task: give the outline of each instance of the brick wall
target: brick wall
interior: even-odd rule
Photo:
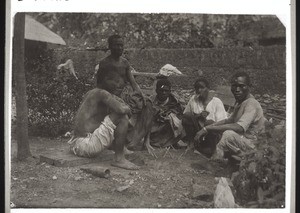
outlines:
[[[212,90],[219,85],[228,85],[231,75],[238,70],[243,70],[249,73],[253,84],[252,92],[259,94],[279,94],[284,95],[286,86],[286,59],[285,46],[270,46],[272,47],[238,48],[206,49],[126,49],[125,56],[135,69],[140,72],[150,72],[154,73],[158,72],[161,67],[166,64],[171,64],[179,69],[183,73],[188,77],[173,78],[172,83],[175,88],[179,88],[191,89],[194,81],[199,76],[198,71],[201,70],[204,76],[206,76],[211,83]],[[58,63],[64,58],[71,58],[74,62],[74,66],[79,75],[92,76],[95,66],[99,60],[107,54],[102,51],[93,52],[82,50],[84,51],[65,49],[57,49],[55,53]],[[144,79],[136,80],[143,85]]]

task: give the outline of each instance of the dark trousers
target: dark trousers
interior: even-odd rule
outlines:
[[[196,150],[205,155],[208,157],[212,157],[211,156],[214,152],[216,148],[216,145],[220,139],[221,134],[213,132],[210,132],[199,140],[200,141],[194,141],[194,138],[197,132],[201,130],[202,128],[197,119],[191,114],[184,114],[182,119],[182,123],[184,128],[186,132],[186,136],[184,139],[190,143],[194,143],[194,146]],[[208,125],[213,123],[213,121],[209,120],[204,121],[204,126]]]

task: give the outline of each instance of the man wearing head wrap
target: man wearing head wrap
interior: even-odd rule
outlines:
[[[152,146],[159,147],[166,147],[171,145],[175,145],[180,140],[184,133],[181,121],[183,110],[184,101],[183,101],[175,94],[171,92],[171,82],[167,79],[159,79],[156,84],[156,96],[152,97],[155,110],[155,112],[150,138]]]

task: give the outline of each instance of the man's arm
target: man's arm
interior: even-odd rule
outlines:
[[[229,123],[225,124],[220,124],[216,126],[217,125],[209,125],[205,127],[207,131],[222,131],[231,130],[241,134],[245,132],[244,131],[243,127],[236,123]]]
[[[131,72],[129,63],[127,62],[129,61],[125,61],[126,65],[126,75],[134,91],[138,92],[138,93],[142,94],[140,87],[139,87],[134,78]]]
[[[141,94],[142,93],[140,88],[138,84],[136,82],[130,70],[127,70],[129,71],[125,71],[127,72],[127,76],[132,87],[134,91],[136,91]]]
[[[206,126],[199,131],[197,133],[195,137],[193,138],[197,141],[203,136],[207,134],[208,132],[213,131],[222,131],[231,130],[241,134],[245,132],[244,131],[243,127],[236,123],[226,123],[224,122],[226,122],[227,119],[218,122],[219,125],[214,125],[214,124]],[[224,123],[223,122],[226,124],[222,124],[220,123]]]
[[[126,67],[126,72],[127,78],[128,78],[131,85],[134,91],[141,95],[143,102],[144,105],[146,105],[146,99],[143,93],[138,85],[135,80],[129,68],[129,64],[127,68]]]
[[[207,132],[212,131],[221,131],[232,130],[238,133],[242,134],[247,130],[249,126],[252,122],[256,114],[256,108],[252,104],[248,104],[245,108],[244,110],[244,114],[240,117],[238,121],[233,123],[233,115],[229,118],[216,123],[211,125],[209,125],[202,129],[196,134],[195,139],[195,140],[199,140],[199,138],[207,133]]]
[[[214,123],[208,126],[218,126],[232,123],[232,121],[231,116],[230,118],[224,119]]]

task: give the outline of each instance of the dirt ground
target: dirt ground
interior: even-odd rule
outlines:
[[[15,208],[25,208],[29,207],[36,208],[52,208],[56,207],[63,208],[85,208],[89,207],[96,208],[194,208],[213,208],[213,202],[212,198],[217,182],[215,176],[229,176],[228,170],[219,167],[207,161],[207,159],[201,155],[191,152],[185,153],[185,149],[156,149],[157,160],[145,151],[137,151],[133,154],[126,157],[142,167],[137,171],[130,171],[114,167],[110,165],[111,159],[101,162],[101,166],[107,167],[112,172],[109,178],[100,178],[80,170],[79,166],[71,167],[56,167],[40,161],[39,158],[40,154],[48,150],[62,150],[67,148],[66,138],[49,139],[49,138],[32,137],[30,140],[30,146],[32,157],[24,161],[17,161],[16,156],[17,142],[13,139],[11,144],[12,148],[11,157],[11,201]],[[204,187],[208,196],[200,198],[193,198],[192,194],[193,192],[192,188],[193,184],[198,184]],[[110,157],[114,156],[111,152]]]

